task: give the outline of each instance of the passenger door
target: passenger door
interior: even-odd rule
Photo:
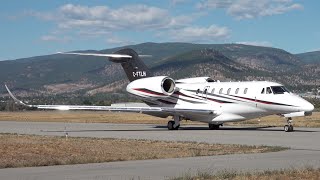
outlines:
[[[265,102],[266,102],[270,101],[273,96],[273,95],[272,91],[270,87],[265,87],[259,90],[261,91],[258,91],[258,94],[256,96],[256,107],[264,108],[265,103],[260,103],[264,101]]]

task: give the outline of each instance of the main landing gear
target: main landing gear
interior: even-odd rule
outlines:
[[[174,122],[173,120],[169,121],[168,122],[168,126],[167,124],[168,130],[178,130],[180,126],[180,121],[183,119],[179,116],[174,116]]]
[[[222,124],[213,124],[209,123],[208,126],[209,124],[209,129],[212,130],[216,130],[220,128],[221,125],[222,127]]]
[[[292,132],[294,130],[293,127],[292,123],[293,121],[291,117],[287,118],[287,125],[284,126],[284,131],[287,132]]]

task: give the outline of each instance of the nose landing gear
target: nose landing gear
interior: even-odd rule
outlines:
[[[287,119],[287,125],[284,126],[284,131],[287,132],[292,132],[294,129],[292,123],[293,121],[291,117],[290,117],[288,118]]]
[[[182,117],[178,116],[174,116],[174,122],[173,120],[169,121],[168,120],[167,128],[168,126],[168,130],[178,130],[180,126],[180,122],[182,119]]]
[[[216,130],[220,128],[221,125],[222,127],[222,124],[213,124],[209,123],[208,125],[210,130]]]

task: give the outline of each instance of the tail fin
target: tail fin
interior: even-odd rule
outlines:
[[[138,54],[132,49],[126,48],[128,49],[122,49],[114,53],[117,54],[128,55],[132,57],[130,58],[117,58],[109,57],[109,60],[116,63],[121,63],[122,66],[130,82],[139,79],[153,76],[151,71],[150,70],[144,63],[140,58]]]
[[[78,53],[74,52],[66,53],[58,53],[61,54],[82,55],[87,56],[89,56],[108,57],[110,61],[117,63],[121,63],[122,66],[130,82],[139,79],[153,76],[150,70],[143,62],[140,58],[139,55],[132,49],[128,48],[126,49],[122,49],[112,54],[106,54],[86,53]]]

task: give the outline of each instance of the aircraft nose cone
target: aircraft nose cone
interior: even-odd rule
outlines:
[[[302,111],[308,112],[312,112],[314,109],[314,105],[310,104],[312,103],[306,102],[308,103],[304,103],[304,104],[301,108],[304,110]]]

